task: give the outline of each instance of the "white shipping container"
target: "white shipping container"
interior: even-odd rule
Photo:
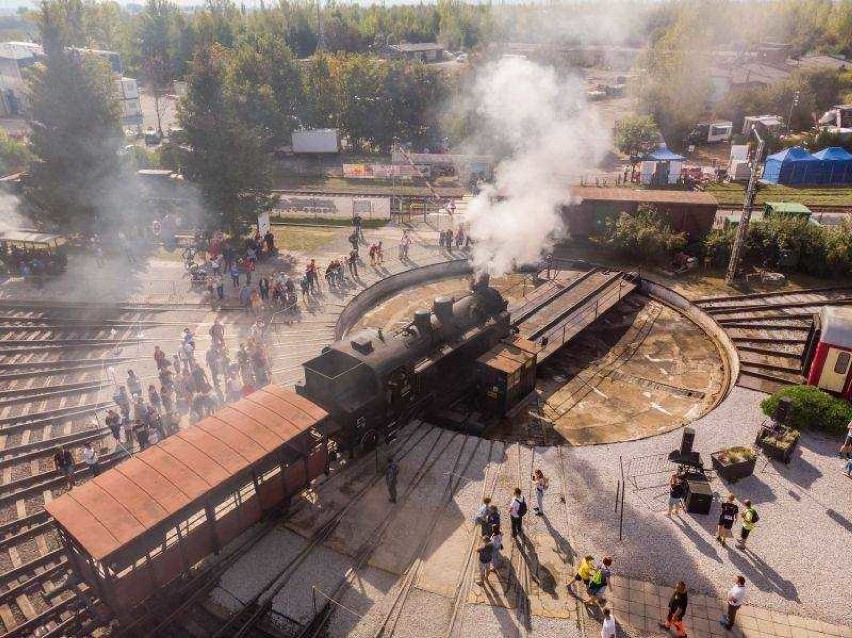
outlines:
[[[339,134],[338,129],[306,129],[294,131],[292,135],[292,149],[294,153],[321,154],[334,154],[339,152]]]

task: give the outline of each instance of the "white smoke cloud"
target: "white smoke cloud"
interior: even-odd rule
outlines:
[[[16,196],[6,192],[0,191],[0,232],[16,229],[32,227],[32,224],[27,222],[18,212],[18,208],[19,202]]]
[[[508,155],[495,167],[493,180],[469,204],[466,219],[474,244],[472,258],[475,271],[498,275],[510,272],[516,264],[532,262],[551,249],[562,228],[558,207],[571,202],[570,184],[601,161],[609,148],[609,134],[586,104],[584,84],[577,77],[560,78],[554,68],[540,65],[523,58],[506,56],[487,66],[474,82],[472,98],[487,137],[509,148]]]

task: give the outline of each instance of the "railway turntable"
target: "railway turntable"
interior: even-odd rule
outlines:
[[[327,469],[327,412],[292,392],[270,385],[144,451],[48,504],[45,509],[53,516],[73,570],[123,623],[134,617],[134,607],[150,598],[153,602],[169,593],[167,586],[208,556],[217,552],[261,518],[264,513],[279,509]]]

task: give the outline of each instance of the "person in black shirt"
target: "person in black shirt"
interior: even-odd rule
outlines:
[[[670,492],[667,516],[671,517],[674,514],[678,514],[682,508],[682,500],[685,495],[685,483],[682,477],[678,472],[672,475],[670,482]]]
[[[735,498],[734,494],[729,494],[726,502],[722,504],[720,516],[718,522],[716,540],[726,546],[726,539],[731,537],[732,533],[732,527],[738,516],[738,507],[735,502]]]
[[[56,470],[65,477],[69,489],[74,488],[74,481],[75,463],[71,452],[62,446],[60,446],[56,451],[54,455],[54,462]]]
[[[682,622],[688,605],[688,597],[686,585],[683,581],[679,581],[676,586],[668,604],[668,614],[665,623],[660,623],[661,628],[669,629],[674,624],[678,636],[682,637],[686,635]]]

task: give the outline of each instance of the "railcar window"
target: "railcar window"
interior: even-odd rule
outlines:
[[[259,484],[270,480],[281,472],[281,465],[276,465],[276,466],[260,475],[258,478]]]
[[[849,367],[850,361],[852,357],[847,351],[839,353],[835,363],[834,369],[834,373],[839,374],[846,374]]]
[[[236,508],[238,503],[238,496],[232,496],[216,506],[214,510],[214,515],[216,520],[220,520],[228,513]]]

